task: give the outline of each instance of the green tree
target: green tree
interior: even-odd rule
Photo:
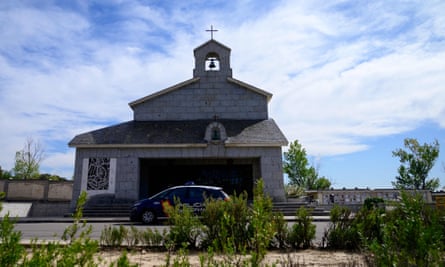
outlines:
[[[34,179],[38,178],[39,174],[39,169],[41,161],[44,159],[44,150],[42,146],[39,142],[35,142],[32,138],[28,138],[23,149],[16,152],[15,159],[15,165],[13,169],[14,174],[15,178],[24,179]]]
[[[12,175],[10,171],[3,170],[0,165],[0,179],[8,179],[12,178]]]
[[[284,172],[288,175],[291,185],[295,185],[303,188],[307,190],[322,189],[328,189],[331,185],[330,181],[325,177],[320,177],[318,171],[315,167],[310,165],[306,155],[306,151],[298,141],[296,140],[292,143],[291,143],[288,151],[284,153],[284,161],[283,168]]]
[[[39,174],[38,179],[42,180],[57,181],[64,181],[68,180],[64,177],[63,177],[53,174],[43,173],[45,174]]]
[[[434,178],[428,179],[428,174],[433,167],[439,155],[439,144],[437,140],[430,144],[425,143],[421,146],[416,139],[410,138],[406,138],[404,141],[404,145],[406,149],[398,149],[392,152],[394,157],[398,157],[401,164],[398,170],[398,176],[396,176],[396,181],[392,183],[395,188],[400,189],[436,190],[440,185],[438,178]]]
[[[331,185],[331,184],[330,180],[325,177],[319,177],[316,180],[314,184],[314,189],[322,190],[329,189]]]

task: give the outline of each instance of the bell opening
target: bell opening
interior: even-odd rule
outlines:
[[[205,64],[205,70],[208,71],[219,71],[220,69],[220,63],[218,59],[219,58],[214,57],[210,57],[206,59]]]

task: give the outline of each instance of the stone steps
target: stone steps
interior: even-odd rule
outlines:
[[[83,216],[86,217],[129,217],[130,210],[131,206],[131,204],[111,204],[107,205],[98,205],[85,207],[83,211]]]
[[[125,204],[125,203],[113,203],[111,204],[89,205],[84,208],[83,215],[85,217],[128,217],[132,204],[130,203]],[[301,207],[305,207],[311,210],[311,216],[329,216],[329,211],[315,205],[312,205],[308,203],[279,202],[278,202],[273,204],[273,211],[277,212],[281,212],[285,216],[295,216],[297,211]]]
[[[295,216],[299,208],[304,207],[310,210],[312,216],[329,216],[329,211],[310,203],[298,202],[275,202],[277,203],[273,203],[273,211],[276,212],[280,212],[285,216]]]

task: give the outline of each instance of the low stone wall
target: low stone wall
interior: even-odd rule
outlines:
[[[24,217],[62,217],[71,212],[70,204],[72,199],[73,185],[73,181],[65,181],[61,182],[42,180],[0,180],[0,192],[5,192],[5,204],[4,210],[15,203],[28,203],[32,206]]]
[[[72,211],[70,208],[70,202],[34,202],[30,211],[28,215],[28,217],[62,217],[66,215],[71,213]]]
[[[66,201],[70,202],[72,198],[73,185],[73,181],[67,181],[59,182],[44,180],[0,180],[0,192],[5,192],[6,195],[4,201],[37,201],[62,202]]]

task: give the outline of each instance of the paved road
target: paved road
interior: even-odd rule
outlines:
[[[30,240],[37,238],[40,241],[50,241],[59,240],[62,235],[64,231],[71,223],[67,222],[29,222],[25,223],[15,223],[15,230],[22,232],[22,241],[29,244]],[[138,224],[133,224],[126,222],[119,222],[115,223],[111,222],[90,222],[86,225],[91,225],[92,229],[91,238],[99,240],[102,230],[106,227],[110,225],[117,226],[121,225],[128,226],[133,225],[138,228],[142,228],[151,227],[153,230],[156,229],[161,232],[166,228],[168,229],[168,226],[159,225],[153,226],[149,226]],[[321,241],[324,231],[329,223],[325,221],[318,221],[313,222],[316,226],[316,237],[314,241],[314,245],[319,245]],[[289,222],[289,227],[294,223]]]

